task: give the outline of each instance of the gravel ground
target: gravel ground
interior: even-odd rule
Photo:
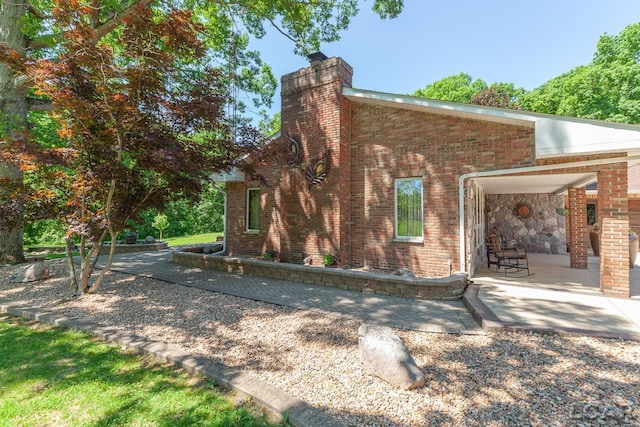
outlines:
[[[363,372],[357,349],[357,321],[278,306],[119,273],[109,273],[97,294],[72,300],[65,282],[66,266],[61,260],[48,263],[53,275],[49,280],[26,285],[7,283],[13,267],[0,268],[0,297],[107,324],[178,346],[193,353],[206,356],[242,369],[298,398],[335,415],[351,426],[549,426],[640,425],[640,342],[518,333],[504,333],[481,336],[438,334],[409,331],[397,331],[428,380],[424,388],[411,391],[398,390]]]

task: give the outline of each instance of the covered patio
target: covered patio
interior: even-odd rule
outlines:
[[[588,259],[587,269],[576,269],[570,267],[570,254],[554,254],[528,253],[531,275],[526,276],[526,272],[511,273],[506,277],[503,270],[497,271],[493,264],[490,270],[485,263],[471,279],[476,283],[498,286],[517,286],[544,290],[603,296],[600,284],[600,258],[590,255]],[[631,299],[640,300],[640,256],[634,269],[629,269],[630,295]]]
[[[607,296],[630,298],[638,292],[630,290],[634,280],[628,273],[628,237],[629,223],[627,181],[627,169],[638,162],[639,156],[609,156],[566,162],[544,161],[537,166],[470,173],[460,177],[461,190],[466,183],[469,190],[462,205],[466,205],[461,217],[466,216],[466,224],[461,226],[462,231],[467,223],[472,225],[473,233],[469,234],[471,274],[477,276],[486,262],[486,241],[491,232],[501,237],[503,242],[513,242],[525,247],[531,255],[564,255],[564,257],[546,260],[545,265],[560,267],[547,269],[546,274],[556,273],[556,281],[568,274],[573,278],[580,277],[578,281],[581,285],[595,289]],[[598,258],[590,258],[586,204],[586,185],[596,180],[599,184],[599,201],[598,216],[601,228],[599,236],[600,242],[604,247]],[[553,284],[552,275],[546,282]]]

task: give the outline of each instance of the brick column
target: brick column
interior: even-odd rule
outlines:
[[[587,236],[586,192],[585,187],[579,188],[569,188],[568,200],[569,206],[569,240],[571,249],[570,252],[570,268],[587,269],[588,259]]]
[[[628,232],[629,226],[627,188],[627,167],[626,162],[603,166],[598,173],[598,216],[600,224],[600,285],[603,295],[630,298],[629,276],[629,243]]]

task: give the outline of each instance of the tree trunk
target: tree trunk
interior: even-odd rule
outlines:
[[[0,141],[6,139],[13,140],[17,138],[23,138],[27,127],[27,120],[28,106],[26,89],[19,85],[20,76],[0,64]],[[25,2],[20,0],[1,0],[0,7],[0,43],[5,44],[10,48],[22,52],[26,51],[27,41],[20,29],[25,16]],[[14,213],[13,225],[10,231],[0,232],[0,263],[13,263],[24,262],[22,216],[22,206],[19,200],[13,200],[17,204]],[[0,180],[10,180],[12,189],[22,183],[22,173],[17,165],[6,163],[0,163]]]

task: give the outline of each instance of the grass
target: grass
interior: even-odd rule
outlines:
[[[185,236],[168,238],[162,239],[167,242],[169,246],[174,246],[205,243],[210,243],[215,242],[218,236],[222,236],[224,233],[204,233],[206,234],[201,234],[189,236]]]
[[[175,246],[216,242],[217,237],[223,235],[223,233],[220,232],[216,233],[207,233],[195,235],[190,235],[177,237],[165,238],[162,240],[167,242],[168,246]],[[65,252],[53,252],[45,255],[45,260],[57,259],[66,257]],[[79,252],[74,252],[73,255],[77,256]],[[51,245],[43,245],[36,246],[52,246]],[[27,248],[25,248],[25,252],[27,252]]]
[[[5,315],[0,316],[0,426],[39,426],[43,425],[72,426],[261,426],[269,425],[252,405],[235,407],[230,398],[205,378],[191,375],[172,365],[159,362],[151,357],[121,351],[118,347],[92,338],[81,332],[58,328]]]

